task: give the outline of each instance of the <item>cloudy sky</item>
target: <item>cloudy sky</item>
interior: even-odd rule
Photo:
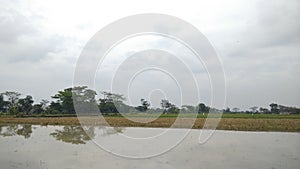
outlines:
[[[77,60],[86,43],[95,33],[108,24],[126,16],[143,13],[160,13],[175,16],[189,22],[200,30],[208,39],[216,50],[222,63],[226,77],[227,95],[226,106],[247,109],[253,105],[267,107],[271,102],[300,107],[300,21],[300,2],[296,0],[285,1],[281,0],[267,1],[263,0],[255,1],[199,1],[190,2],[184,1],[179,2],[171,1],[113,1],[57,1],[53,0],[45,1],[34,0],[24,1],[13,0],[9,1],[0,0],[0,92],[9,91],[17,91],[25,95],[30,93],[38,102],[42,99],[48,99],[59,90],[72,86],[73,76]],[[113,50],[110,55],[118,61],[118,57],[127,56],[142,49],[155,48],[165,49],[178,54],[188,60],[189,56],[188,51],[181,50],[177,51],[176,42],[169,45],[167,40],[155,37],[145,37],[141,39],[131,39]],[[153,90],[160,88],[164,89],[167,78],[158,82],[141,80],[132,84],[133,89],[141,88],[135,92],[136,97],[132,97],[135,103],[139,97],[145,94],[141,86],[153,86],[148,88],[158,97],[164,96],[160,90]],[[195,76],[199,77],[201,101],[210,104],[210,89],[206,75],[200,74],[202,68],[197,69],[191,68]],[[106,89],[107,69],[101,69],[97,75],[96,84],[100,90]],[[177,103],[174,93],[177,85],[174,85],[174,92],[172,87],[165,88],[167,97]],[[159,74],[145,75],[143,77],[159,78]],[[109,67],[113,60],[108,60],[105,65]],[[195,104],[192,100],[183,104]]]

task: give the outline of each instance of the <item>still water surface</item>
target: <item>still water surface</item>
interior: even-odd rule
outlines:
[[[182,142],[177,146],[164,154],[150,158],[144,159],[130,159],[117,156],[104,150],[95,144],[95,140],[100,140],[104,143],[111,142],[112,148],[118,150],[125,147],[138,154],[145,151],[151,150],[160,149],[161,145],[152,145],[146,144],[144,149],[138,149],[132,144],[124,142],[113,142],[125,136],[133,137],[140,136],[145,137],[155,135],[160,133],[166,129],[154,128],[124,128],[120,127],[116,128],[106,127],[86,127],[87,135],[84,131],[81,126],[50,126],[28,125],[3,125],[0,125],[0,169],[11,169],[16,168],[27,169],[67,169],[126,168],[169,168],[226,169],[298,169],[300,165],[300,133],[264,132],[245,132],[223,131],[217,131],[207,143],[203,144],[198,144],[199,130],[192,130]],[[186,129],[169,129],[176,134],[182,132]],[[175,139],[171,137],[168,139]]]

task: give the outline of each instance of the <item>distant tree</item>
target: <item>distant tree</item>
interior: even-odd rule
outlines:
[[[8,100],[7,105],[8,112],[11,114],[14,114],[15,115],[19,113],[19,108],[17,104],[18,104],[19,97],[21,94],[17,92],[16,92],[7,91],[2,94],[7,97]]]
[[[168,108],[168,113],[178,114],[180,111],[180,109],[173,104],[172,103],[169,109]]]
[[[73,105],[75,106],[77,113],[83,114],[81,113],[88,114],[93,114],[97,112],[99,110],[95,107],[97,107],[96,96],[97,95],[96,91],[90,89],[86,86],[76,86],[78,87],[74,87],[72,91],[73,93],[73,102],[74,100],[76,104]]]
[[[191,105],[183,105],[182,107],[182,111],[186,113],[198,113],[197,107],[195,107]]]
[[[62,111],[62,107],[60,103],[58,102],[56,102],[52,101],[48,107],[46,108],[45,112],[48,114],[60,114]]]
[[[19,111],[24,113],[28,115],[31,111],[33,106],[32,104],[34,103],[32,96],[28,95],[24,98],[22,98],[18,100],[19,107]]]
[[[149,102],[144,99],[139,100],[141,101],[141,106],[136,107],[136,111],[137,110],[141,112],[143,112],[147,111],[149,106],[150,106]]]
[[[279,113],[284,114],[300,114],[300,109],[295,107],[284,106],[282,105],[278,105],[279,111]]]
[[[266,108],[260,107],[259,109],[260,113],[267,114],[271,112]]]
[[[164,115],[166,113],[171,113],[178,114],[180,110],[180,109],[175,106],[175,105],[171,103],[167,100],[165,99],[164,99],[161,101],[161,105],[164,111],[163,110]]]
[[[58,100],[56,101],[61,104],[62,112],[64,114],[75,114],[75,110],[73,104],[72,92],[72,88],[68,88],[66,89],[62,90],[64,91],[59,91],[57,95],[56,93],[55,95],[51,97]]]
[[[232,108],[232,112],[237,113],[238,113],[240,109],[238,108]]]
[[[203,103],[201,103],[197,106],[199,107],[198,112],[199,113],[208,113],[210,108]]]
[[[0,97],[0,112],[6,112],[8,108],[9,104],[9,102],[4,100],[3,94],[1,92]]]
[[[31,111],[33,114],[42,114],[44,112],[43,107],[43,105],[41,104],[34,104]]]
[[[16,105],[19,99],[19,97],[21,94],[17,92],[15,92],[7,91],[2,94],[5,95],[8,99],[9,103],[10,101],[11,106],[12,106]]]
[[[77,86],[72,89],[74,99],[79,103],[95,103],[96,101],[95,96],[98,94],[93,90],[87,88],[89,87],[85,86]]]
[[[50,102],[48,100],[42,99],[43,100],[39,103],[41,104],[44,111],[46,110],[47,106],[47,104]]]
[[[104,96],[103,100],[104,99],[109,102],[121,102],[125,101],[125,97],[121,94],[118,94],[105,91],[101,91],[103,92],[99,92]]]
[[[111,92],[101,91],[103,92],[99,92],[103,95],[103,98],[101,99],[99,99],[99,108],[102,114],[111,114],[109,113],[117,114],[119,113],[118,109],[123,110],[125,110],[124,109],[128,111],[129,107],[130,106],[126,106],[123,102],[125,99],[124,95],[112,93]]]
[[[279,114],[279,110],[278,105],[279,104],[273,103],[270,104],[271,109],[271,113],[275,114]]]
[[[227,107],[224,111],[224,113],[231,113],[231,111],[229,107]]]
[[[171,106],[172,105],[168,100],[164,99],[161,101],[161,106],[163,109],[164,110],[163,113],[167,113],[167,111]]]
[[[252,106],[254,107],[250,107],[250,108],[252,112],[252,114],[255,113],[257,113],[258,107],[256,106]]]

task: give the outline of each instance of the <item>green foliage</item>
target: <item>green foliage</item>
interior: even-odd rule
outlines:
[[[19,99],[18,103],[19,105],[19,111],[24,113],[28,115],[32,109],[33,107],[33,105],[32,105],[34,102],[32,96],[27,95],[25,98]]]
[[[279,104],[273,103],[270,104],[271,109],[271,113],[275,114],[279,114],[279,110],[278,105]]]
[[[15,106],[10,107],[8,111],[9,113],[9,114],[13,115],[17,115],[19,113],[18,106],[15,105]]]
[[[165,99],[164,99],[161,101],[161,105],[164,111],[163,110],[164,114],[169,113],[178,114],[180,111],[181,110],[174,105],[175,104],[170,103],[170,101]]]
[[[203,103],[201,103],[197,106],[199,106],[198,113],[208,113],[210,109],[210,108]]]
[[[32,109],[32,113],[35,114],[39,114],[43,113],[43,109],[41,104],[36,104],[34,105],[33,105]]]
[[[144,99],[141,99],[141,106],[136,107],[136,111],[137,110],[141,112],[143,112],[147,111],[149,106],[150,106],[149,102]]]
[[[8,108],[9,102],[5,101],[4,98],[3,94],[1,92],[0,97],[0,112],[6,112]]]
[[[103,95],[103,98],[101,99],[99,99],[99,108],[101,113],[105,115],[114,114],[119,114],[119,110],[123,109],[124,110],[126,111],[129,110],[129,106],[125,105],[123,102],[125,99],[123,95],[119,94],[111,93],[112,92],[101,91],[103,92],[99,92]]]
[[[22,98],[20,93],[16,92],[8,91],[0,94],[0,116],[7,116],[26,117],[31,116],[55,116],[59,117],[67,115],[76,116],[75,109],[88,114],[96,114],[99,108],[102,114],[110,116],[122,116],[119,112],[126,113],[137,113],[136,109],[140,112],[147,112],[147,114],[164,112],[164,114],[177,114],[181,111],[186,114],[193,113],[199,113],[198,117],[206,117],[206,115],[210,109],[218,112],[222,111],[215,108],[206,106],[203,102],[196,106],[188,105],[184,105],[181,110],[168,100],[161,100],[161,108],[150,108],[149,102],[144,99],[141,99],[141,105],[135,107],[124,104],[125,97],[121,94],[117,94],[105,91],[99,92],[104,96],[97,100],[96,97],[97,93],[86,86],[79,86],[71,88],[67,88],[52,96],[53,100],[49,103],[47,100],[43,100],[39,103],[34,104],[32,96],[28,95]],[[251,111],[241,111],[237,108],[233,108],[231,112],[229,107],[223,110],[224,114],[250,114],[253,118],[257,114],[300,114],[300,109],[295,107],[285,106],[274,103],[270,103],[270,109],[255,106],[251,107]]]
[[[72,88],[69,88],[65,89],[62,91],[60,91],[55,95],[51,97],[58,100],[56,101],[61,104],[62,109],[62,113],[65,114],[75,114],[75,110],[73,104],[72,92]]]

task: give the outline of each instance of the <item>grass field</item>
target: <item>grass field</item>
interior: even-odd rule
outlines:
[[[222,118],[247,118],[254,119],[300,119],[300,114],[253,114],[224,114],[223,113]],[[146,117],[157,117],[159,116],[161,118],[176,118],[179,116],[176,114],[160,114],[162,115],[156,114],[146,114],[138,113],[140,114],[135,113],[137,114],[123,114],[127,117],[135,117],[139,118]],[[22,116],[25,118],[32,117],[77,117],[77,115],[75,114],[42,114],[38,115],[32,115],[26,116],[27,115]],[[195,114],[190,114],[186,113],[188,114],[181,114],[180,117],[189,118],[195,118]],[[105,115],[105,117],[123,117],[123,115],[119,114],[114,114],[110,115]],[[208,114],[206,112],[204,115],[200,114],[197,115],[197,118],[207,118]],[[0,115],[0,118],[7,117],[14,117],[16,116],[8,115]]]
[[[219,123],[217,129],[224,130],[254,131],[279,131],[300,132],[300,115],[261,115],[241,114],[223,114],[223,116]],[[104,121],[96,117],[84,117],[82,118],[86,123],[84,124],[102,125],[106,125],[105,121],[111,126],[134,127],[167,127],[186,128],[191,126],[196,129],[203,128],[206,118],[206,114],[205,116],[199,115],[197,119],[191,118],[193,116],[188,114],[177,119],[177,115],[172,115],[168,114],[166,115],[162,115],[158,118],[148,123],[135,122],[138,121],[143,121],[149,117],[154,117],[154,115],[148,115],[147,117],[144,115],[130,115],[130,118],[134,118],[134,121],[128,119],[123,117],[117,116],[106,116]],[[8,117],[0,117],[0,123],[30,124],[49,125],[78,125],[80,124],[77,117],[28,117],[24,118]],[[173,125],[176,119],[179,122]]]

